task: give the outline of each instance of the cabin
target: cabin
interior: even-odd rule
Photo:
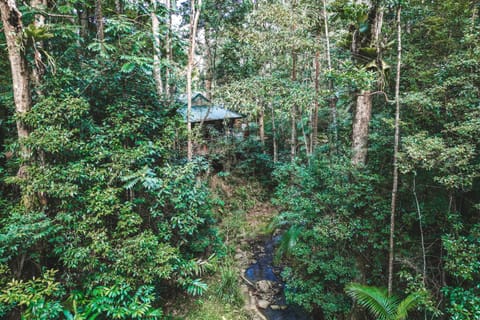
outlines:
[[[215,105],[201,93],[194,93],[192,96],[192,106],[190,116],[190,120],[193,128],[201,126],[200,130],[202,139],[202,143],[195,145],[195,154],[206,155],[213,151],[211,148],[211,143],[227,138],[243,138],[242,114],[237,113],[229,110],[219,105]],[[182,117],[185,123],[187,123],[187,95],[182,95],[177,99],[182,106],[177,111]]]

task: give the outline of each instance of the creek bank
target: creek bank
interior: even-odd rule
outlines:
[[[241,277],[244,283],[242,287],[247,303],[246,307],[250,312],[254,312],[254,319],[279,320],[310,320],[311,318],[303,311],[291,306],[287,305],[283,289],[283,283],[280,276],[281,268],[273,264],[275,245],[279,238],[278,236],[275,237],[264,237],[250,242],[250,249],[248,253],[237,249],[236,259],[241,260],[242,272]]]

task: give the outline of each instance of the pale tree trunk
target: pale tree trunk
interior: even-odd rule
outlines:
[[[44,45],[43,41],[39,41],[34,43],[34,65],[31,74],[31,78],[33,83],[33,87],[35,91],[38,96],[43,96],[43,92],[41,88],[43,80],[44,75],[46,70],[45,65],[43,61],[42,50]],[[47,0],[31,0],[30,4],[33,9],[37,10],[42,9],[46,9],[47,5]],[[45,27],[45,17],[40,14],[35,14],[34,24],[36,28],[41,28]],[[45,157],[45,153],[43,150],[39,150],[36,155],[42,169],[45,167],[46,162]],[[37,195],[39,201],[43,206],[47,205],[47,198],[45,192],[38,192]]]
[[[25,55],[22,36],[23,30],[22,15],[16,6],[15,0],[0,0],[0,13],[3,25],[3,30],[5,35],[12,76],[13,92],[16,113],[20,116],[16,120],[18,139],[21,147],[20,154],[22,162],[21,166],[18,172],[18,176],[22,178],[26,178],[26,166],[30,158],[31,151],[23,144],[23,139],[28,138],[30,133],[29,129],[25,123],[21,120],[25,114],[31,110],[32,101],[30,87],[30,75],[27,62]],[[32,204],[28,197],[24,197],[24,202],[27,209]]]
[[[474,7],[472,11],[471,25],[471,29],[470,29],[472,33],[475,29],[475,22],[477,18],[478,11],[477,7],[474,3]]]
[[[259,131],[260,140],[263,147],[265,144],[265,138],[264,119],[264,109],[263,105],[260,105],[259,115],[258,119]]]
[[[314,108],[312,116],[312,152],[314,152],[318,144],[318,124],[319,102],[319,94],[320,88],[319,84],[320,66],[320,52],[316,51],[314,60],[315,72],[314,81],[315,91],[315,95]]]
[[[86,5],[87,4],[82,4],[82,9],[79,14],[79,23],[80,27],[79,34],[80,32],[80,37],[83,41],[84,44],[88,42],[88,9]]]
[[[100,0],[96,0],[95,5],[95,19],[97,31],[97,38],[98,40],[102,45],[103,48],[103,43],[105,38],[104,33],[104,25],[103,16],[102,1]]]
[[[310,155],[309,142],[309,138],[307,134],[306,135],[305,125],[304,125],[302,116],[301,116],[300,121],[302,132],[302,136],[304,141],[305,151],[308,161],[309,166],[310,164]],[[299,110],[299,114],[302,115],[303,114],[303,110]]]
[[[205,61],[206,59],[205,81],[205,90],[206,96],[208,99],[212,99],[213,77],[213,64],[214,64],[211,45],[210,33],[208,29],[208,26],[206,26],[204,32],[205,50],[206,54]]]
[[[416,177],[417,173],[415,172],[414,171],[413,184],[413,193],[417,210],[417,212],[419,223],[420,238],[421,242],[422,255],[423,267],[422,265],[423,283],[424,287],[426,284],[427,272],[426,267],[427,269],[426,251],[424,237],[424,232],[423,228],[422,215],[419,202],[416,191]]]
[[[169,100],[172,94],[170,74],[170,69],[172,65],[173,61],[172,56],[171,37],[172,19],[172,9],[171,0],[166,0],[165,3],[167,11],[168,16],[168,20],[167,31],[165,39],[165,47],[166,57],[168,64],[165,70],[165,92]]]
[[[352,158],[352,162],[355,166],[362,165],[366,163],[368,147],[368,143],[369,125],[371,117],[372,105],[371,91],[363,91],[357,97],[356,106],[356,110],[354,114],[352,134],[352,152],[353,150]]]
[[[8,52],[12,75],[13,90],[15,105],[15,111],[21,116],[25,115],[31,108],[31,97],[29,72],[27,62],[22,44],[22,35],[23,31],[22,16],[16,6],[15,1],[9,0],[0,0],[0,11],[2,18],[4,34],[6,39]],[[17,120],[18,137],[20,140],[29,136],[29,129],[21,120]],[[26,149],[22,149],[22,158],[27,159],[30,152]]]
[[[380,70],[380,79],[378,85],[379,90],[384,90],[384,86],[385,80],[383,68],[382,55],[381,33],[383,24],[384,9],[381,5],[377,10],[372,32],[373,43],[374,43],[376,50],[376,55],[377,65]]]
[[[365,165],[367,161],[368,149],[369,127],[372,111],[372,95],[370,90],[364,90],[357,96],[356,103],[356,109],[354,113],[352,132],[352,164],[356,166]],[[375,16],[375,20],[372,25],[371,41],[376,48],[377,53],[376,60],[379,67],[382,68],[381,63],[381,49],[380,42],[381,30],[383,23],[383,8],[381,7],[376,9]],[[358,54],[359,47],[352,42],[352,51],[354,54]],[[379,81],[379,86],[383,88],[383,71],[381,74]]]
[[[291,148],[290,153],[292,163],[294,162],[296,154],[297,139],[296,126],[296,121],[297,105],[293,102],[291,110],[291,131],[290,144]],[[292,82],[297,82],[297,62],[298,56],[297,58],[296,48],[293,48],[291,53],[292,57],[292,63],[291,78]],[[295,12],[296,0],[292,0],[291,7],[292,5],[292,12]],[[296,26],[294,23],[291,31],[296,32]]]
[[[123,14],[123,4],[121,0],[115,0],[115,11],[118,15]]]
[[[400,83],[401,61],[402,48],[401,37],[401,6],[399,5],[397,9],[397,69],[395,91],[395,100],[396,104],[395,121],[394,145],[393,166],[393,181],[391,203],[391,211],[390,234],[389,248],[388,271],[388,294],[391,295],[393,288],[393,274],[394,252],[395,215],[396,211],[396,205],[398,185],[398,158],[400,139]]]
[[[157,4],[157,0],[152,0],[152,10],[151,14],[152,26],[153,44],[154,50],[153,60],[154,58],[153,67],[153,73],[156,86],[156,91],[159,98],[163,96],[164,91],[163,90],[163,85],[161,73],[161,62],[160,39],[160,23],[158,17],[156,13]]]
[[[191,0],[190,30],[189,45],[188,53],[187,72],[187,136],[187,158],[190,162],[193,157],[192,127],[191,121],[192,97],[192,73],[194,62],[195,51],[196,37],[198,22],[201,10],[202,0]]]
[[[329,90],[331,95],[329,103],[330,103],[331,117],[331,130],[333,134],[333,145],[336,153],[338,142],[338,131],[337,118],[336,99],[333,92],[334,90],[333,80],[330,77],[328,84]],[[327,8],[326,0],[323,0],[324,29],[327,49],[326,47],[327,64],[329,72],[332,72],[331,51],[330,45],[329,28]]]
[[[273,104],[270,104],[271,111],[272,131],[273,152],[273,159],[274,163],[277,163],[278,161],[278,152],[276,128],[275,115]]]
[[[295,103],[292,105],[291,112],[291,135],[290,139],[291,151],[290,149],[291,162],[294,162],[296,153],[297,138],[296,129],[296,117],[297,107]],[[293,83],[297,80],[297,55],[294,51],[292,54],[292,72],[291,77]]]
[[[44,64],[41,50],[43,49],[43,41],[39,41],[34,43],[34,66],[32,69],[31,78],[34,85],[34,88],[37,95],[42,96],[43,94],[41,87],[42,79],[45,72],[45,64]],[[31,0],[30,5],[34,10],[45,9],[47,4],[46,0]],[[41,28],[45,26],[45,17],[40,14],[35,14],[34,25],[37,28]]]

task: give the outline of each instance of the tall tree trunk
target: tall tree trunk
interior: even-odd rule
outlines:
[[[264,119],[264,108],[262,103],[260,106],[258,122],[259,128],[259,132],[260,140],[263,147],[265,144],[265,138]]]
[[[43,95],[42,87],[43,77],[45,73],[45,64],[43,61],[42,50],[44,45],[43,41],[39,41],[34,43],[34,65],[31,72],[31,78],[33,83],[33,87],[38,97]],[[47,5],[47,0],[31,0],[30,5],[35,10],[46,9]],[[34,25],[37,28],[41,28],[45,27],[45,17],[41,14],[35,14]],[[45,158],[45,153],[43,150],[39,150],[36,155],[36,157],[39,162],[41,167],[44,168],[46,163]],[[47,206],[47,198],[45,192],[38,192],[37,195],[39,201],[43,206]]]
[[[97,31],[97,37],[98,41],[102,43],[102,47],[105,38],[104,33],[104,25],[103,16],[102,1],[100,0],[96,0],[95,5],[95,19]]]
[[[352,162],[355,166],[362,165],[366,163],[368,147],[369,123],[370,123],[372,108],[372,99],[370,91],[363,91],[357,96],[356,109],[354,115],[352,133]]]
[[[156,86],[156,91],[159,98],[163,96],[164,91],[163,89],[163,85],[161,73],[161,62],[160,39],[160,23],[156,12],[157,6],[157,0],[152,0],[152,13],[151,11],[152,28],[153,42],[154,52],[153,59],[154,57],[153,68],[153,73]]]
[[[319,84],[320,66],[320,53],[318,50],[315,54],[314,62],[315,72],[314,78],[315,94],[314,109],[312,115],[312,136],[311,140],[312,146],[311,151],[314,152],[318,143],[318,124],[319,102],[319,94],[320,88]]]
[[[165,39],[165,46],[166,58],[168,62],[167,66],[165,69],[165,93],[168,99],[170,99],[172,94],[170,74],[170,70],[173,61],[172,56],[171,39],[172,17],[172,11],[171,0],[166,0],[165,3],[167,11],[168,17],[167,27],[167,31]]]
[[[202,0],[191,0],[190,30],[189,45],[188,53],[187,72],[187,136],[187,158],[190,162],[193,157],[193,150],[191,117],[192,99],[192,72],[193,68],[195,51],[196,37],[198,22],[201,10]]]
[[[278,161],[278,150],[276,129],[275,114],[273,104],[270,104],[271,111],[272,131],[273,152],[273,159],[274,163],[277,163]]]
[[[206,26],[204,32],[206,55],[205,85],[206,97],[209,99],[213,98],[212,97],[213,79],[213,64],[214,64],[211,45],[210,33],[208,27],[209,26]]]
[[[308,161],[309,166],[310,164],[310,154],[311,154],[309,146],[309,138],[307,134],[306,133],[305,126],[303,122],[303,120],[301,117],[300,121],[302,133],[303,141],[304,141],[305,151]],[[303,114],[303,110],[299,110],[299,114],[301,115]]]
[[[335,152],[337,151],[338,138],[337,111],[336,106],[336,99],[333,93],[334,87],[333,81],[330,76],[328,84],[329,90],[331,96],[329,100],[330,107],[331,113],[331,129],[333,136],[333,144]],[[323,0],[324,29],[326,42],[326,53],[327,59],[328,69],[330,73],[332,72],[331,51],[330,46],[329,27],[326,0]]]
[[[424,238],[423,221],[422,215],[419,202],[416,191],[416,172],[414,172],[413,183],[413,193],[417,210],[417,212],[419,223],[420,238],[421,242],[422,256],[423,265],[422,266],[423,284],[425,287],[426,283],[427,273],[427,268],[426,251]]]
[[[357,96],[356,103],[356,109],[354,113],[352,132],[352,164],[356,166],[365,165],[367,160],[368,150],[369,126],[371,118],[372,108],[372,95],[370,90],[364,90]],[[382,25],[383,25],[383,7],[375,7],[371,10],[375,10],[375,19],[372,23],[372,30],[368,39],[370,44],[376,48],[376,56],[375,58],[377,66],[382,70],[381,47],[380,41]],[[352,42],[352,53],[355,55],[359,54],[360,44],[360,40],[358,36]],[[384,78],[383,71],[381,71],[378,83],[379,87],[383,89]],[[357,40],[359,43],[355,43]]]
[[[88,42],[88,10],[87,5],[83,3],[82,5],[81,3],[82,8],[79,13],[78,16],[79,16],[79,20],[80,30],[79,31],[80,37],[84,44]]]
[[[296,123],[297,106],[295,102],[293,102],[291,110],[291,135],[290,140],[291,151],[290,149],[291,162],[293,163],[295,159],[296,153],[297,140]],[[292,62],[291,78],[292,82],[297,82],[297,63],[298,57],[295,46],[293,47],[291,52]],[[292,13],[296,11],[297,0],[291,0],[291,7]],[[295,33],[297,27],[295,22],[292,27],[292,32]]]
[[[296,117],[297,107],[295,103],[292,105],[291,114],[291,135],[290,139],[291,151],[290,149],[291,162],[294,162],[296,153],[297,138],[296,131]],[[292,72],[291,77],[293,83],[297,80],[297,54],[294,52],[292,52]]]
[[[389,248],[388,273],[388,291],[389,297],[392,293],[393,285],[393,273],[394,251],[394,242],[395,222],[396,204],[398,185],[398,158],[400,138],[400,83],[401,61],[402,48],[401,37],[401,5],[399,5],[397,9],[397,69],[395,91],[396,110],[395,115],[395,123],[394,144],[393,167],[393,181],[391,203],[390,239]]]
[[[45,65],[43,61],[42,53],[41,51],[43,47],[43,41],[39,41],[34,43],[34,65],[32,69],[31,77],[34,87],[35,91],[37,95],[42,96],[41,84],[43,76],[45,72]],[[39,10],[47,6],[46,0],[30,0],[30,6],[35,10]],[[37,28],[41,28],[45,26],[45,17],[40,14],[35,14],[34,25]]]
[[[31,108],[31,99],[30,82],[28,66],[22,42],[23,29],[22,16],[16,6],[15,1],[7,0],[0,0],[0,11],[2,18],[4,32],[6,40],[12,75],[13,90],[15,105],[15,111],[21,116],[26,114]],[[20,140],[29,136],[29,129],[21,120],[17,120],[18,137]],[[29,153],[28,149],[22,149],[22,158],[26,159]]]
[[[123,1],[121,0],[115,0],[115,11],[118,15],[123,14]]]
[[[0,0],[0,13],[3,25],[3,30],[5,35],[12,76],[13,92],[16,112],[19,116],[16,121],[17,131],[19,141],[21,148],[21,154],[22,164],[18,172],[18,176],[22,178],[26,178],[26,166],[30,158],[31,151],[23,144],[23,139],[28,138],[30,132],[28,127],[22,120],[23,116],[31,110],[32,101],[30,87],[30,75],[24,50],[23,39],[23,30],[22,15],[16,6],[15,0]],[[24,203],[27,208],[31,206],[31,202],[28,198],[24,196]]]

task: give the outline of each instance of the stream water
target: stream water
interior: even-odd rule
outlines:
[[[281,280],[280,275],[281,269],[273,265],[273,261],[275,246],[279,239],[278,237],[268,238],[262,245],[255,245],[254,250],[254,256],[255,262],[248,267],[245,272],[245,277],[252,282],[255,283],[262,280],[266,280],[274,282],[276,287],[281,288],[273,295],[273,301],[268,308],[261,310],[268,320],[310,320],[311,318],[304,312],[298,308],[287,305],[283,289],[283,283]]]

